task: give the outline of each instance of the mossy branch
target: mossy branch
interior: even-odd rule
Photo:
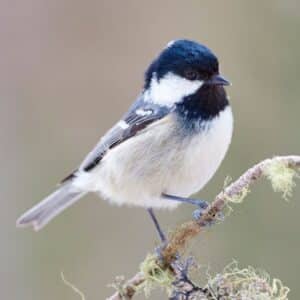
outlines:
[[[300,167],[300,156],[294,155],[289,156],[279,156],[269,159],[264,160],[249,169],[235,181],[221,191],[210,205],[204,212],[198,220],[192,220],[184,223],[177,228],[170,236],[167,243],[161,247],[162,258],[156,260],[157,264],[159,270],[166,270],[169,275],[170,270],[174,274],[174,278],[178,275],[178,271],[174,265],[178,254],[182,253],[186,248],[187,244],[201,232],[205,228],[207,224],[216,220],[221,212],[222,212],[229,202],[234,203],[240,203],[248,193],[250,186],[260,178],[265,177],[269,179],[275,192],[282,192],[284,198],[291,196],[291,191],[294,185],[293,179],[297,175],[297,171]],[[121,288],[113,295],[106,300],[117,300],[132,299],[136,292],[145,286],[150,277],[146,273],[145,268],[123,284]],[[153,265],[150,271],[153,272]]]

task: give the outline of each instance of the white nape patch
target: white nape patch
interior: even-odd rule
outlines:
[[[119,121],[117,124],[120,128],[124,129],[124,130],[128,128],[130,126],[123,120]]]
[[[138,109],[134,112],[138,115],[141,116],[147,116],[152,114],[152,110],[148,110]]]
[[[172,41],[168,42],[166,48],[170,48],[176,41],[177,40],[170,40]]]
[[[194,93],[203,85],[203,81],[197,80],[194,81],[188,80],[180,76],[170,72],[158,81],[155,72],[151,81],[150,86],[144,93],[144,97],[145,101],[147,101],[166,106],[170,107],[176,103],[180,102],[183,98]]]

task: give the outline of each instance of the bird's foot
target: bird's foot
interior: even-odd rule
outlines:
[[[212,219],[208,221],[203,225],[206,227],[210,227],[215,224],[219,221],[223,221],[225,217],[223,213],[224,212],[218,212],[216,216]],[[197,221],[200,220],[203,215],[204,209],[200,209],[202,208],[195,210],[192,215],[193,215],[193,219]]]

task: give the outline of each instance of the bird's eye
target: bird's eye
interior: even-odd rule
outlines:
[[[196,70],[190,69],[188,69],[184,71],[184,77],[189,80],[195,80],[199,78],[199,74]]]

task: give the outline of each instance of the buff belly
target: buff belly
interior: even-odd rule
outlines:
[[[175,201],[168,200],[161,197],[162,192],[183,197],[188,197],[201,189],[211,178],[219,166],[225,155],[231,140],[232,132],[232,114],[229,106],[207,126],[203,126],[203,130],[196,134],[183,136],[178,127],[174,115],[170,115],[150,126],[147,130],[119,145],[108,152],[98,166],[89,173],[82,173],[73,184],[84,191],[100,193],[106,199],[113,203],[157,208],[175,208],[179,203]]]

